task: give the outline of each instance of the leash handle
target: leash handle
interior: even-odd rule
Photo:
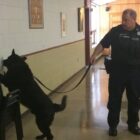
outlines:
[[[86,71],[80,80],[72,89],[65,91],[59,91],[53,90],[48,87],[41,82],[38,78],[34,76],[34,79],[37,81],[44,87],[48,90],[52,92],[59,93],[66,93],[71,91],[78,87],[83,80],[87,74],[91,66],[91,65],[90,63]]]

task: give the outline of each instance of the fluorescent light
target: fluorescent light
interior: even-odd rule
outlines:
[[[94,3],[98,5],[101,5],[109,3],[114,1],[116,0],[93,0]]]

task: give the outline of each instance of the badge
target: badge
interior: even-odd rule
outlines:
[[[137,35],[140,36],[140,31],[139,32],[138,30]]]

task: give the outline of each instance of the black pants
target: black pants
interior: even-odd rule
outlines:
[[[137,124],[139,120],[138,114],[139,108],[140,87],[140,69],[124,68],[125,69],[119,68],[118,69],[114,69],[110,74],[109,79],[109,90],[108,109],[109,110],[108,117],[108,123],[110,127],[117,127],[117,126],[119,122],[120,113],[122,97],[124,90],[125,88],[128,101],[128,118],[127,122],[128,126],[132,126],[137,125]]]

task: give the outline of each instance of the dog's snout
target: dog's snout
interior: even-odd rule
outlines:
[[[6,60],[4,60],[6,59],[2,60],[2,64],[5,65],[6,64]]]

